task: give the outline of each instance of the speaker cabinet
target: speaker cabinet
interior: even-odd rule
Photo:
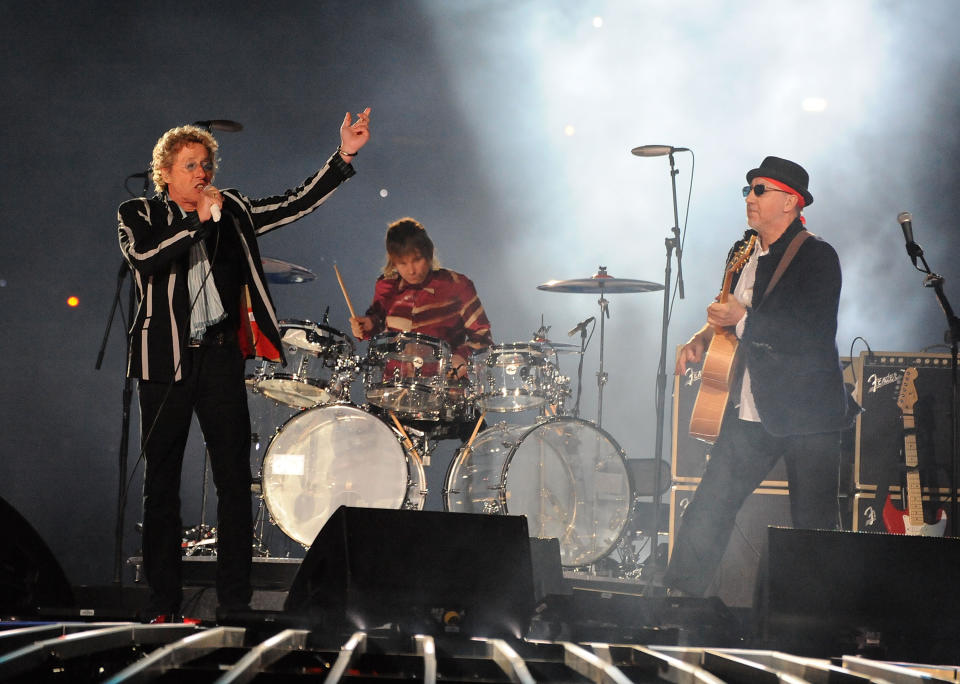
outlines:
[[[689,436],[689,423],[695,401],[700,388],[702,364],[688,364],[686,373],[682,376],[674,376],[672,423],[672,448],[671,471],[673,481],[677,483],[698,483],[709,458],[710,445]],[[760,485],[765,488],[787,486],[785,465],[781,459],[774,467],[766,479]],[[858,360],[847,357],[840,357],[845,383],[852,393],[858,374]],[[848,437],[844,433],[845,447],[851,455],[854,447],[852,434]],[[850,464],[847,460],[845,480],[849,480]],[[789,378],[784,378],[784,383],[789,383]],[[678,356],[681,347],[677,347]]]
[[[855,482],[857,490],[875,490],[879,487],[899,488],[904,458],[902,454],[904,435],[898,398],[905,371],[912,367],[918,371],[914,384],[917,396],[913,408],[916,426],[916,438],[921,484],[925,492],[949,493],[951,449],[951,374],[949,355],[902,352],[863,352],[860,357],[862,372],[856,398],[865,411],[858,417],[856,429]]]
[[[520,636],[526,631],[534,606],[534,595],[530,540],[525,517],[348,507],[339,507],[319,532],[302,563],[284,604],[287,611],[312,614],[347,623],[358,629],[370,629],[388,622],[409,630],[429,633],[460,632],[476,636]]]
[[[8,616],[19,616],[36,615],[41,608],[68,608],[74,605],[73,591],[61,567],[45,543],[24,517],[0,496],[0,527],[4,532],[4,541],[0,548],[0,612]]]
[[[863,650],[865,638],[870,638],[872,654],[881,658],[922,662],[957,662],[960,644],[955,638],[960,621],[960,586],[956,581],[956,568],[960,566],[960,540],[949,538],[770,528],[761,598],[761,625],[766,647],[820,658]]]
[[[708,594],[719,596],[728,607],[753,607],[758,569],[769,525],[789,525],[791,521],[788,490],[762,487],[755,490],[747,499],[738,514],[735,527]],[[670,537],[669,550],[671,554],[682,514],[695,492],[696,485],[683,484],[672,487],[670,501]]]

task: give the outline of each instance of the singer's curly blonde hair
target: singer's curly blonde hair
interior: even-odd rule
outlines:
[[[218,143],[209,131],[194,125],[185,125],[170,129],[162,135],[155,145],[153,150],[151,164],[152,178],[156,192],[161,193],[166,190],[167,185],[162,176],[162,169],[172,166],[175,156],[184,145],[191,143],[203,144],[209,152],[213,167],[211,177],[215,176],[218,164],[216,154],[218,150]]]

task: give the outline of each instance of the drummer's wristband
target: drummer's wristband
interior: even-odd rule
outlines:
[[[354,157],[358,155],[358,151],[353,153],[348,153],[343,150],[341,146],[338,146],[338,150],[337,148],[338,153],[342,154],[342,155],[350,157]]]

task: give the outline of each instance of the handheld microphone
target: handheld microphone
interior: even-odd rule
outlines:
[[[632,149],[631,153],[636,156],[645,157],[651,157],[662,156],[674,153],[674,152],[689,151],[689,148],[681,147],[676,147],[665,145],[643,145]]]
[[[910,212],[905,211],[898,214],[897,219],[901,226],[904,235],[905,241],[908,244],[915,242],[914,241],[912,230],[912,216]]]
[[[222,213],[220,206],[214,203],[209,206],[211,217],[215,223],[220,221]],[[213,188],[215,194],[216,190],[212,185],[208,185],[203,188],[203,194],[211,194],[207,192],[208,189]]]
[[[596,319],[592,316],[587,319],[579,323],[572,329],[568,332],[568,336],[572,336],[579,332],[584,331],[587,325],[588,325]]]

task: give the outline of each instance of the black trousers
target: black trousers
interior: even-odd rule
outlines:
[[[216,584],[219,606],[237,609],[248,605],[252,596],[250,577],[252,565],[252,530],[250,453],[250,421],[243,375],[244,359],[237,346],[186,348],[185,353],[191,355],[189,376],[177,383],[141,381],[139,385],[141,420],[141,437],[145,458],[143,502],[143,557],[145,576],[150,588],[150,613],[179,613],[182,600],[181,545],[183,529],[180,511],[180,491],[183,457],[193,413],[197,416],[207,447],[218,500],[217,545],[218,552]]]
[[[842,435],[838,432],[773,437],[759,423],[739,420],[736,408],[728,407],[721,432],[711,452],[704,474],[691,502],[684,512],[664,581],[665,586],[679,589],[690,595],[701,596],[707,592],[726,549],[740,509],[747,498],[766,477],[781,456],[786,463],[793,528],[836,530],[840,524],[837,494]]]

